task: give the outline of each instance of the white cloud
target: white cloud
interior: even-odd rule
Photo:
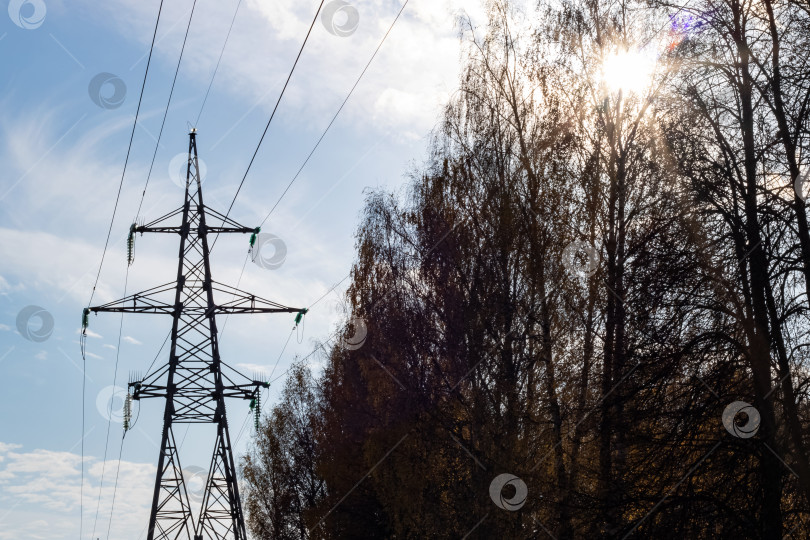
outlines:
[[[16,102],[0,101],[0,155],[11,184],[36,165],[4,202],[5,227],[0,227],[0,294],[24,290],[47,294],[52,300],[46,308],[71,313],[64,319],[76,324],[93,287],[121,170],[125,142],[112,148],[110,141],[127,138],[144,61],[131,70],[128,57],[123,67],[103,66],[127,78],[129,112],[85,117],[63,141],[56,143],[83,112],[42,100],[39,107],[18,107]],[[341,116],[339,124],[362,133],[379,133],[407,139],[419,138],[435,123],[437,110],[456,85],[460,50],[452,15],[462,0],[411,0]],[[248,0],[243,4],[212,92],[234,104],[221,113],[237,119],[264,95],[253,117],[266,118],[309,24],[315,4],[291,0]],[[282,104],[277,122],[294,122],[318,135],[339,106],[395,16],[397,4],[354,0],[361,17],[357,33],[345,39],[328,34],[318,22]],[[20,446],[0,443],[0,507],[18,506],[2,521],[0,539],[39,538],[62,539],[78,531],[80,457],[72,452],[22,451]],[[337,238],[317,222],[298,222],[302,214],[290,199],[310,196],[298,183],[265,229],[283,236],[290,252],[283,268],[270,272],[249,264],[238,287],[284,304],[302,307],[319,297],[348,272],[353,254],[347,237]],[[139,201],[148,162],[142,147],[129,164],[118,214],[93,304],[101,304],[124,296],[125,234]],[[228,325],[226,347],[239,343],[240,371],[270,373],[292,322],[293,315],[247,317]],[[181,73],[183,81],[206,87],[237,0],[199,5]],[[78,20],[89,14],[124,40],[133,39],[148,49],[156,6],[136,0],[113,0],[102,3],[85,0],[70,4],[70,14]],[[111,538],[137,538],[146,521],[154,479],[154,465],[122,461],[120,476],[127,490],[117,498]],[[173,280],[176,273],[176,238],[137,237],[136,263],[129,268],[128,294]],[[179,21],[157,46],[155,67],[173,70],[188,6],[174,2],[166,4],[158,37]],[[168,163],[159,158],[142,215],[152,219],[173,208],[179,193],[166,176]],[[217,243],[216,280],[237,285],[247,239]],[[329,335],[336,317],[323,301],[308,317],[306,339],[302,325],[299,341]],[[85,523],[92,520],[99,488],[101,463],[97,457],[86,458]],[[243,215],[265,216],[272,199],[242,196]],[[224,211],[236,184],[210,182],[210,200],[225,199]],[[100,516],[108,517],[112,486],[106,475]],[[103,326],[93,315],[89,323],[108,337],[117,334],[117,325]],[[158,121],[163,109],[147,103],[140,116]],[[296,345],[293,339],[274,376],[285,370]],[[150,337],[127,327],[127,331],[150,345]],[[314,367],[323,365],[320,352],[310,359]],[[88,328],[88,335],[101,341],[102,335]],[[102,68],[87,61],[88,72]],[[118,464],[107,461],[107,472]],[[88,351],[87,358],[102,358]],[[54,0],[53,11],[63,4]]]
[[[12,450],[22,448],[22,445],[18,444],[0,442],[0,458],[2,458],[4,454]]]
[[[95,332],[89,328],[85,328],[87,329],[84,329],[84,333],[89,337],[99,339],[103,339],[103,336]],[[82,331],[80,328],[77,333],[81,333]]]
[[[10,331],[11,329],[12,328],[4,324],[0,324],[0,331]]]
[[[482,2],[458,0],[410,0],[363,79],[343,115],[350,121],[363,121],[358,128],[398,133],[422,134],[433,125],[435,112],[456,85],[459,71],[458,60],[461,49],[456,21],[461,13],[468,13],[475,22],[483,20]],[[241,6],[214,85],[214,92],[229,92],[247,109],[260,100],[265,111],[271,108],[315,13],[315,4],[293,0],[264,1],[249,0]],[[399,11],[401,5],[363,0],[352,1],[359,14],[358,28],[351,36],[339,37],[328,33],[320,19],[316,22],[295,74],[285,95],[284,112],[294,112],[294,120],[321,129],[343,99],[375,50]],[[184,57],[184,74],[207,84],[217,59],[235,7],[233,2],[212,3],[195,11],[190,42]],[[117,0],[101,4],[85,1],[84,10],[146,46],[151,41],[154,6],[134,0]],[[157,44],[157,54],[173,63],[188,15],[186,6],[167,5],[161,18],[172,31]],[[377,103],[379,96],[397,91],[396,115],[388,118]],[[369,111],[373,114],[374,125],[368,125]]]
[[[0,271],[23,281],[32,289],[52,293],[53,303],[58,304],[69,298],[71,302],[85,304],[94,285],[97,269],[93,269],[101,258],[101,249],[86,242],[45,232],[4,228],[0,227],[0,243],[3,247],[4,257],[0,258]],[[101,304],[118,298],[121,293],[107,283],[123,283],[125,266],[108,261],[102,279],[96,287],[94,304]],[[167,272],[171,272],[171,259],[142,257],[143,261],[153,271],[162,267]],[[110,248],[107,254],[108,259],[124,260],[123,250]],[[145,274],[135,278],[135,286],[154,286]],[[88,336],[101,339],[101,336],[88,327],[86,331]],[[48,253],[49,265],[42,264],[42,252]],[[93,314],[89,319],[92,327]],[[53,268],[59,268],[59,272],[54,272]]]
[[[35,358],[41,360],[46,360],[48,355],[47,351],[43,350],[41,351],[35,355]]]
[[[125,336],[121,338],[124,342],[129,343],[135,345],[141,345],[142,343],[133,337],[129,336]]]
[[[250,376],[255,373],[260,374],[268,375],[272,369],[272,365],[264,365],[249,363],[239,363],[234,366],[239,370],[239,371],[248,376]]]
[[[0,506],[14,510],[4,516],[0,539],[37,538],[58,540],[71,535],[67,531],[78,530],[81,474],[81,456],[71,452],[43,450],[19,451],[22,446],[0,442]],[[137,538],[147,519],[154,479],[154,465],[120,461],[120,478],[124,479],[126,495],[122,494],[120,484],[111,531],[112,538]],[[84,495],[85,525],[93,521],[100,482],[103,462],[94,457],[86,457]],[[118,466],[118,461],[110,460],[106,462],[104,487],[101,493],[101,510],[99,520],[105,530],[114,488],[108,477]],[[46,513],[48,522],[46,527],[36,527],[36,519],[42,519]]]

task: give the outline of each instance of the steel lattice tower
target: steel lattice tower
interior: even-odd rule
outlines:
[[[182,207],[143,226],[132,225],[131,233],[171,233],[180,236],[179,261],[176,281],[100,306],[86,308],[85,314],[103,312],[167,314],[172,316],[171,344],[168,362],[145,376],[129,383],[132,399],[162,397],[166,398],[161,442],[147,539],[222,539],[247,540],[226,413],[225,398],[253,399],[252,405],[257,405],[259,392],[268,383],[248,378],[221,361],[217,336],[216,316],[221,314],[306,313],[304,309],[286,307],[214,281],[211,273],[208,235],[223,233],[258,233],[258,228],[245,227],[204,205],[196,146],[196,129],[190,132],[184,203]],[[182,472],[173,426],[185,423],[216,424],[216,437],[199,515],[194,518]],[[220,222],[219,226],[207,225],[209,220]],[[180,216],[180,225],[170,225]],[[168,301],[173,291],[174,302]]]

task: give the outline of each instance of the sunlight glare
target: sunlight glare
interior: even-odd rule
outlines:
[[[602,67],[602,74],[604,81],[611,90],[616,91],[620,90],[624,93],[641,93],[650,85],[656,66],[656,57],[653,52],[646,50],[626,50],[614,53],[604,59]]]

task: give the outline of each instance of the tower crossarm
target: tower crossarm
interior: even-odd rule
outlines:
[[[214,227],[208,226],[208,232],[216,232],[220,229],[222,229],[226,232],[238,232],[249,233],[258,232],[259,227],[249,228],[237,222],[231,218],[204,204],[203,208],[206,215],[206,222],[210,219],[221,222],[219,227]]]
[[[103,305],[85,308],[85,314],[90,313],[109,312],[132,313],[143,313],[174,314],[177,308],[175,305],[159,299],[159,295],[170,295],[176,288],[176,282],[172,282],[149,289]]]
[[[231,398],[252,399],[256,396],[260,388],[269,388],[269,383],[261,381],[254,381],[249,384],[223,386],[223,396]]]
[[[163,397],[163,398],[167,397],[167,387],[165,386],[149,384],[137,382],[130,382],[129,387],[133,399],[138,400],[146,398]]]
[[[178,310],[189,316],[202,315],[207,316],[211,314],[210,307],[203,305],[176,305],[159,298],[161,296],[167,296],[177,289],[177,282],[171,282],[106,304],[87,308],[87,313],[113,312],[120,313],[145,313],[174,315]],[[211,288],[216,295],[230,295],[230,300],[213,306],[213,314],[302,313],[306,309],[286,306],[217,282],[212,282]]]
[[[222,391],[222,397],[229,398],[236,398],[248,400],[255,398],[261,388],[268,388],[270,383],[263,381],[253,381],[247,384],[231,385],[224,385]],[[154,384],[138,381],[128,383],[132,394],[133,399],[137,400],[149,398],[165,398],[168,394],[166,385]],[[210,400],[216,400],[217,398],[215,391],[210,393]]]
[[[145,226],[135,227],[135,232],[140,233],[170,233],[181,234],[184,232],[182,226],[157,226],[153,227]],[[214,233],[218,234],[223,233],[239,233],[244,234],[256,232],[256,228],[244,227],[206,226],[205,231],[207,233]]]
[[[245,226],[226,216],[208,206],[203,205],[202,209],[206,216],[204,231],[200,229],[204,226],[199,226],[194,230],[210,234],[231,233],[252,234],[259,233],[259,227],[251,227]],[[177,217],[182,217],[185,208],[181,207],[173,211],[144,225],[134,227],[133,232],[142,234],[145,233],[167,233],[182,234],[189,231],[184,230],[184,226],[180,224],[168,224]],[[218,222],[220,224],[214,226],[208,225],[209,221],[212,222]],[[191,205],[193,201],[189,201],[187,204]],[[201,209],[197,208],[198,213]]]
[[[230,300],[217,306],[217,313],[239,314],[244,313],[248,314],[261,313],[306,313],[306,309],[286,306],[260,297],[225,284],[214,281],[212,284],[212,288],[215,293],[223,293],[231,296]]]

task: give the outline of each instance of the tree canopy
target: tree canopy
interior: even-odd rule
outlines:
[[[595,1],[569,0],[542,2],[526,13],[506,0],[490,0],[483,28],[459,18],[465,53],[459,85],[430,140],[429,159],[411,173],[401,194],[370,190],[359,227],[345,323],[325,354],[325,369],[316,375],[301,361],[292,370],[281,399],[264,421],[242,466],[250,531],[258,538],[708,538],[767,539],[810,535],[810,435],[808,334],[810,330],[810,248],[804,184],[810,170],[810,3],[798,0]]]

